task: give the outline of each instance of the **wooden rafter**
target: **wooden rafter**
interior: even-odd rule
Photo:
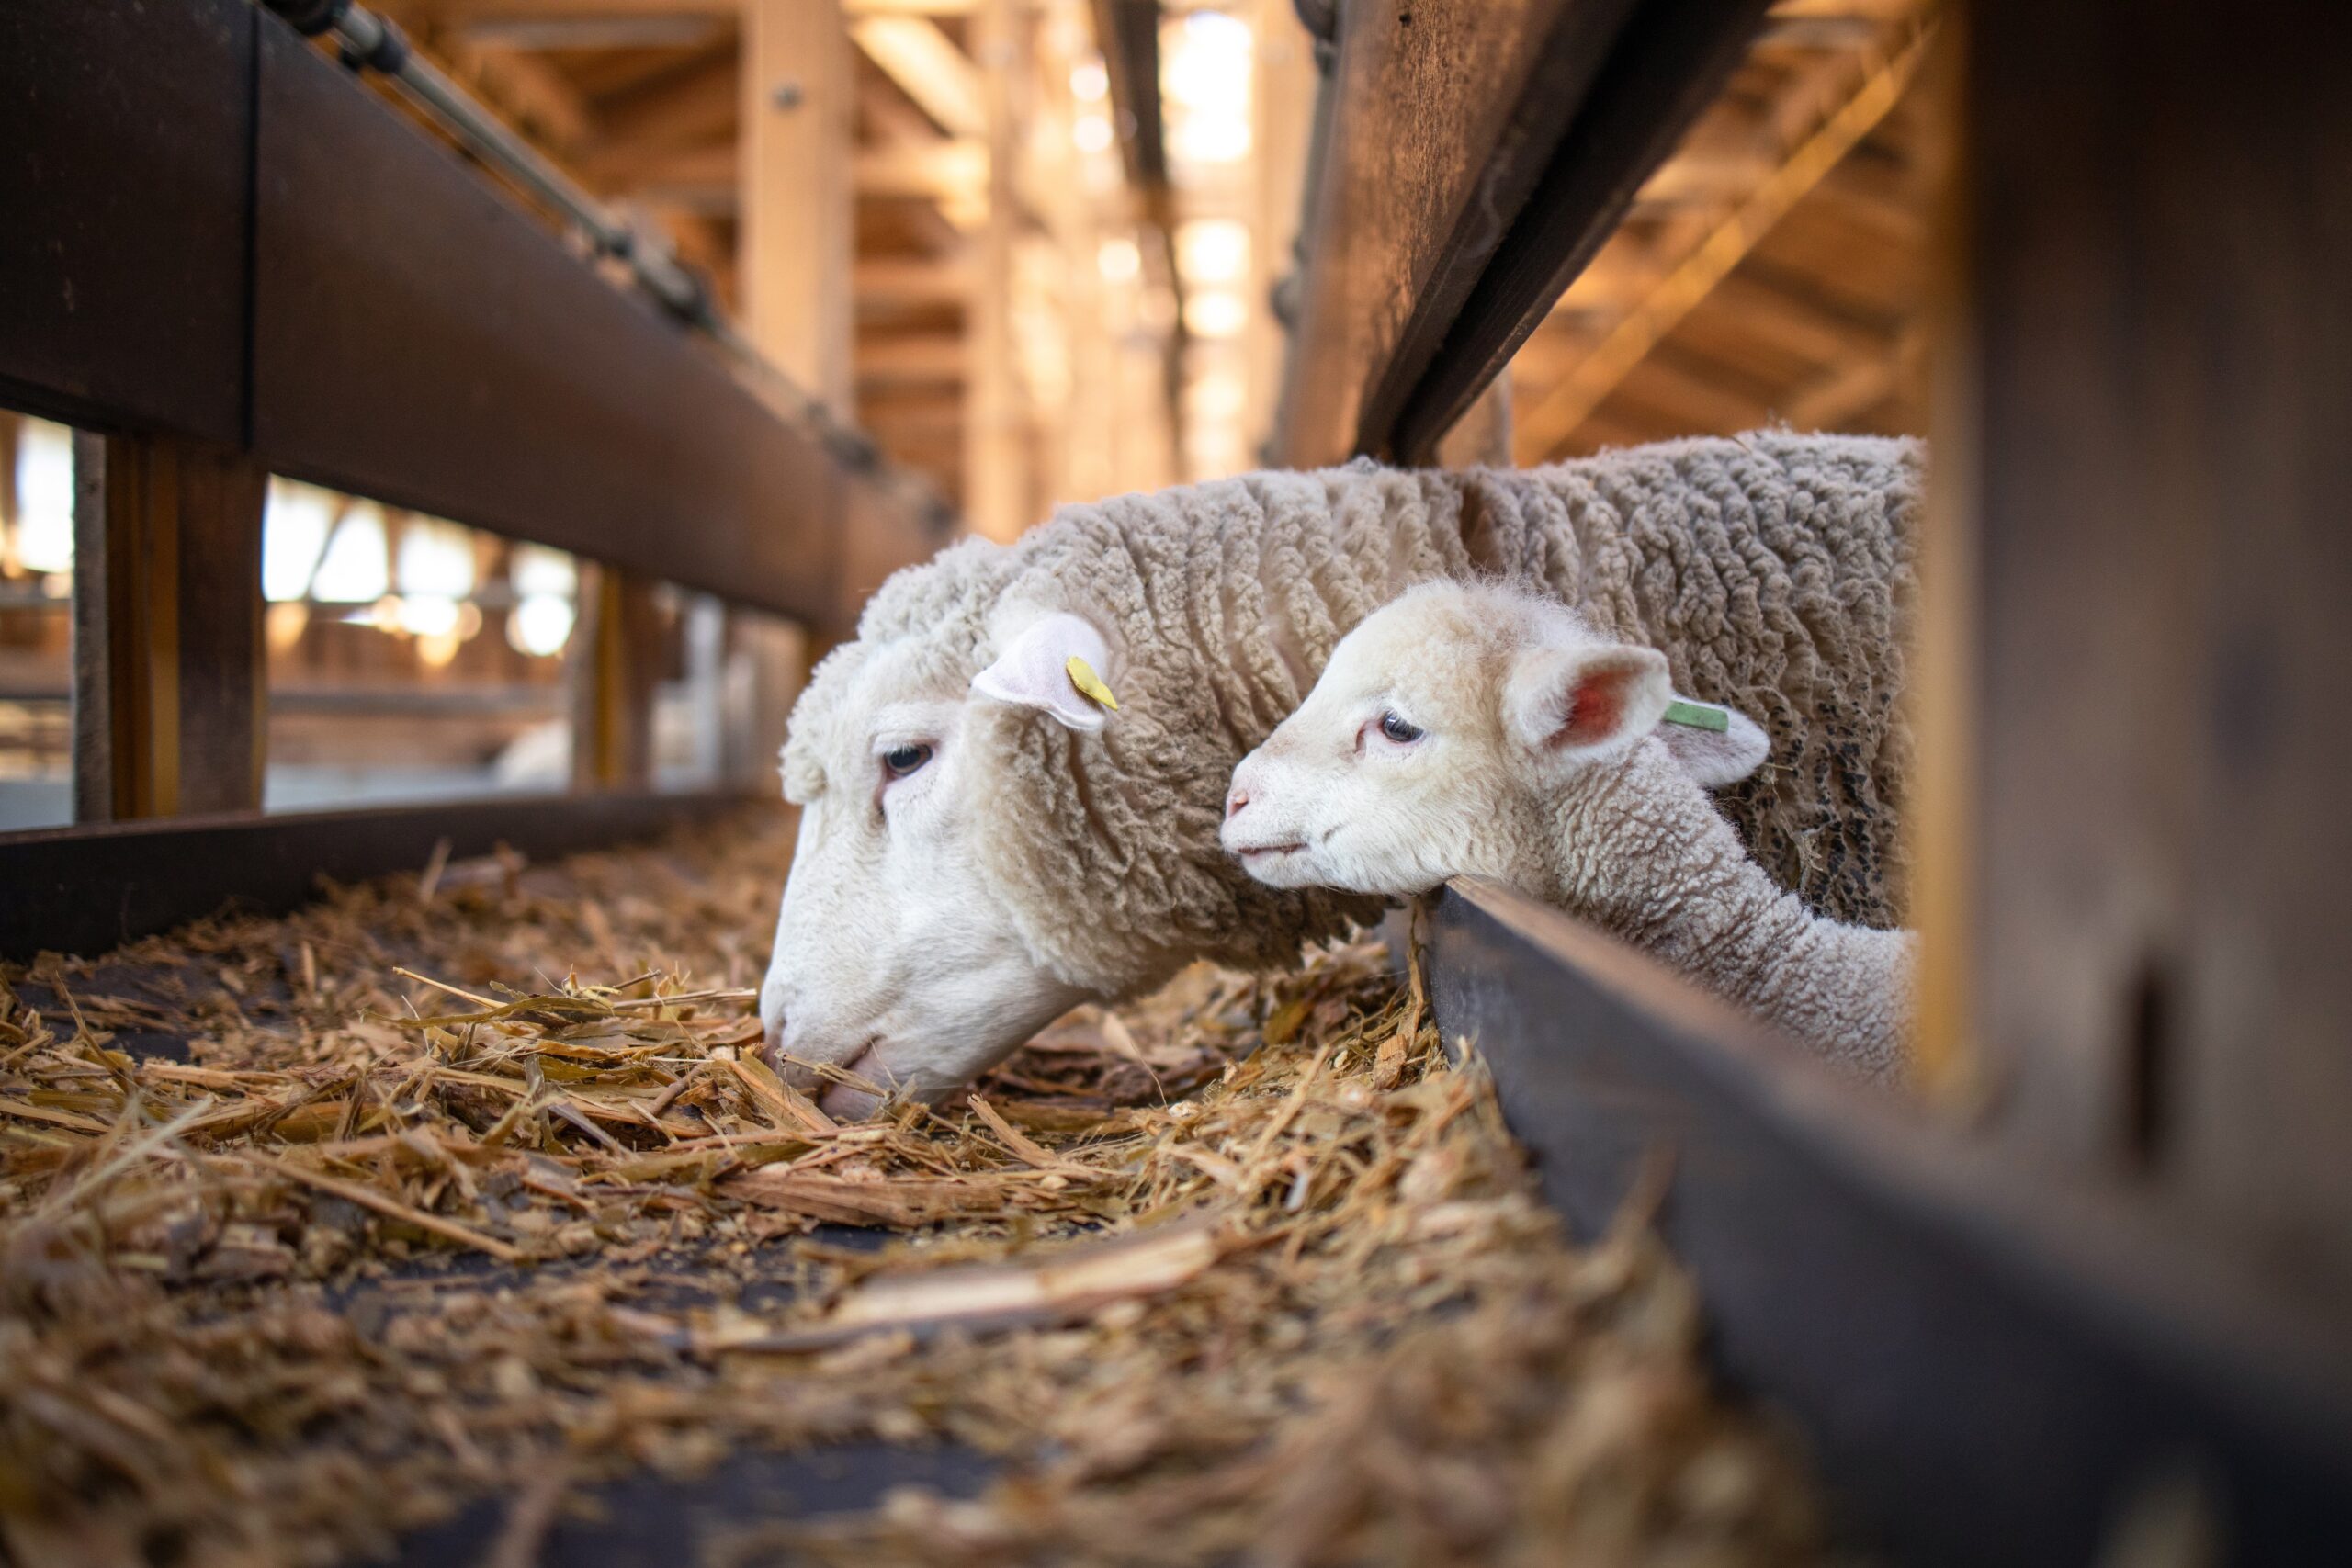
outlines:
[[[973,282],[971,267],[960,260],[922,260],[899,258],[861,260],[854,270],[853,289],[860,304],[887,309],[963,305],[969,297]]]
[[[1905,379],[1922,372],[1927,340],[1917,331],[1903,333],[1891,350],[1853,358],[1795,390],[1779,412],[1791,425],[1801,430],[1838,428],[1902,392]]]
[[[657,77],[598,104],[600,139],[609,144],[657,149],[683,147],[734,138],[739,127],[740,60],[732,41],[694,53]]]
[[[855,357],[855,379],[862,393],[884,388],[960,383],[967,378],[967,357],[965,343],[956,335],[925,335],[868,339],[859,343]]]
[[[1562,380],[1522,408],[1519,417],[1521,449],[1549,456],[1557,452],[1577,429],[1676,326],[1724,280],[1796,203],[1815,187],[1895,106],[1917,69],[1928,35],[1917,33],[1894,56],[1869,68],[1838,106],[1776,166],[1762,183],[1657,279]]]
[[[415,7],[449,23],[464,28],[519,24],[597,23],[699,17],[731,22],[740,9],[736,0],[431,0]],[[842,0],[842,10],[850,17],[895,16],[935,17],[966,15],[971,11],[974,0]]]
[[[954,137],[976,138],[985,136],[987,122],[980,74],[968,57],[934,22],[922,16],[876,15],[860,17],[851,25],[852,37],[863,51],[944,130]]]
[[[600,187],[618,194],[716,215],[733,211],[738,200],[739,148],[732,141],[677,150],[614,149],[585,161],[584,166]],[[986,149],[973,141],[938,139],[927,145],[896,145],[858,149],[853,162],[855,189],[863,197],[916,198],[960,204],[984,196],[987,174]]]

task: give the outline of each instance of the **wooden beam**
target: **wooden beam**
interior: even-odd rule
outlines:
[[[943,140],[927,146],[904,145],[860,150],[855,158],[856,189],[861,196],[923,198],[960,205],[986,199],[988,182],[988,149],[982,142],[971,140]]]
[[[1727,276],[1770,231],[1894,107],[1915,73],[1928,39],[1922,34],[1893,58],[1867,71],[1843,104],[1778,166],[1771,175],[1632,310],[1567,378],[1525,409],[1519,424],[1522,449],[1548,456],[1563,447],[1582,420]]]
[[[496,17],[469,21],[456,31],[466,42],[483,48],[516,51],[625,51],[694,48],[710,43],[729,31],[732,17],[714,12],[702,14],[631,15],[566,15]]]
[[[753,343],[795,382],[846,418],[853,392],[851,277],[854,240],[851,152],[855,79],[839,0],[745,0],[740,90],[742,159],[740,284],[743,326]]]
[[[1657,414],[1667,428],[1688,434],[1733,434],[1762,424],[1771,411],[1766,396],[1731,385],[1735,378],[1715,366],[1681,352],[1678,347],[1646,357],[1615,390],[1617,397]]]
[[[1891,344],[1837,367],[1799,388],[1783,401],[1779,413],[1789,425],[1800,431],[1834,431],[1875,407],[1903,394],[1924,372],[1925,335],[1910,332]]]
[[[966,390],[964,508],[971,528],[988,537],[1009,543],[1030,523],[1024,431],[1012,315],[1017,201],[1014,175],[1019,130],[1016,73],[1022,64],[1016,0],[983,0],[973,24],[974,51],[992,65],[980,80],[977,105],[989,155],[987,220],[975,241],[976,282],[967,321],[968,360]]]
[[[1858,18],[1883,23],[1900,21],[1918,13],[1918,0],[1775,0],[1770,15],[1774,19],[1833,19]]]
[[[861,391],[902,386],[965,382],[972,358],[962,339],[953,336],[901,336],[860,342],[855,355],[855,380]]]
[[[699,18],[732,25],[741,0],[433,0],[431,16],[460,29],[530,25],[658,22]],[[842,11],[852,17],[940,17],[967,15],[975,0],[842,0]]]
[[[495,45],[469,35],[460,39],[444,62],[448,70],[526,136],[562,158],[569,158],[589,143],[594,132],[594,114],[589,103],[558,67],[524,47]]]
[[[673,203],[698,212],[724,215],[739,211],[742,195],[742,161],[738,144],[727,142],[686,149],[613,148],[582,162],[583,172],[603,190],[650,201]],[[960,206],[986,198],[986,148],[978,142],[940,138],[926,144],[904,144],[856,149],[850,158],[854,194],[864,197],[926,199]]]
[[[1720,202],[1738,198],[1758,187],[1772,173],[1773,162],[1752,150],[1705,154],[1683,154],[1669,160],[1643,186],[1635,199],[1637,209]]]
[[[1253,81],[1254,157],[1249,163],[1254,184],[1247,220],[1250,231],[1250,280],[1254,296],[1247,349],[1248,399],[1245,430],[1253,451],[1263,449],[1272,438],[1289,330],[1271,307],[1277,289],[1295,295],[1301,212],[1320,74],[1315,62],[1314,40],[1301,25],[1290,0],[1257,0],[1258,51]]]
[[[75,545],[74,590],[75,818],[82,823],[259,807],[265,767],[266,658],[260,585],[262,516],[267,476],[250,457],[168,437],[75,434]]]
[[[1894,323],[1863,320],[1829,307],[1810,290],[1801,295],[1784,289],[1751,258],[1749,263],[1719,284],[1712,297],[1715,304],[1739,320],[1742,330],[1782,351],[1830,367],[1881,353],[1895,329]]]
[[[1550,4],[1408,4],[1383,0],[1349,8],[1327,94],[1328,130],[1310,214],[1300,317],[1293,332],[1275,442],[1283,462],[1304,467],[1340,461],[1357,450],[1363,404],[1385,369],[1417,297],[1448,281],[1436,276],[1472,186],[1503,135],[1550,34],[1582,12],[1615,20],[1626,6]],[[1598,67],[1595,60],[1573,61],[1559,96],[1566,114]]]
[[[971,61],[934,22],[918,15],[871,15],[854,21],[850,32],[859,48],[948,135],[976,139],[986,135],[987,118],[981,75]]]
[[[853,291],[858,305],[887,309],[944,305],[961,307],[968,300],[974,284],[972,268],[961,259],[875,258],[858,260],[853,272]]]
[[[252,447],[273,469],[624,566],[736,602],[834,626],[855,615],[831,592],[841,517],[831,502],[835,456],[766,405],[703,344],[588,267],[538,223],[360,92],[330,60],[280,27],[264,27],[256,164],[250,392]],[[175,247],[159,243],[150,271],[167,279]],[[237,387],[234,355],[212,372]]]
[[[703,210],[723,197],[726,209],[732,212],[740,201],[742,164],[739,143],[731,139],[701,146],[679,147],[616,142],[609,140],[577,161],[581,174],[601,191],[649,199],[673,199]]]
[[[600,137],[608,145],[676,148],[732,140],[741,132],[740,55],[732,45],[705,51],[655,78],[597,104]]]
[[[1355,452],[1423,460],[1535,329],[1737,62],[1765,10],[1764,0],[1385,0],[1349,6],[1329,85],[1298,321],[1285,377],[1276,455],[1290,463],[1332,462]]]

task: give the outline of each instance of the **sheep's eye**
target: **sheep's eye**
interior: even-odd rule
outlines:
[[[921,769],[933,758],[933,749],[928,744],[910,743],[899,746],[885,753],[882,760],[886,773],[892,778],[902,778]]]
[[[1380,721],[1380,729],[1385,738],[1399,745],[1409,744],[1422,738],[1424,730],[1409,723],[1392,710],[1384,713]]]

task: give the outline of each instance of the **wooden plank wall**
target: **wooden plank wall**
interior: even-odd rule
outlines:
[[[1944,755],[1964,784],[1944,858],[1961,871],[1961,923],[1930,933],[1970,977],[1928,1043],[1975,1065],[1997,1129],[2026,1157],[2056,1168],[2142,1183],[2178,1213],[2256,1253],[2280,1281],[2352,1303],[2352,922],[2343,908],[2352,858],[2344,693],[2352,687],[2352,10],[2327,0],[2267,0],[2218,19],[2197,0],[1976,0],[1968,20],[1962,197],[1973,224],[1960,258],[1972,331],[1954,345],[1958,392],[1939,412],[1954,571],[1940,581],[1961,673],[1929,674],[1930,689],[1973,692],[1973,739],[1961,728]]]

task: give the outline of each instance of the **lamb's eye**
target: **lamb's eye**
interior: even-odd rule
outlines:
[[[921,769],[933,758],[933,749],[928,744],[910,743],[899,746],[885,753],[882,759],[886,773],[892,778],[902,778]]]
[[[1411,724],[1392,710],[1385,712],[1380,721],[1380,729],[1385,738],[1396,744],[1407,745],[1421,739],[1425,732],[1420,728]]]

